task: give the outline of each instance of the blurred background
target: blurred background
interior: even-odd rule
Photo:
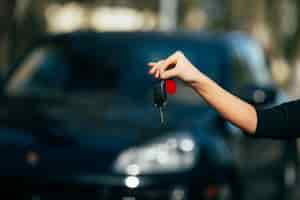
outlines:
[[[145,41],[145,47],[136,52],[141,59],[136,65],[149,61],[140,54],[150,52],[147,59],[157,59],[168,54],[179,47],[187,48],[192,58],[198,63],[194,47],[187,47],[177,41],[193,41],[197,43],[198,39],[188,36],[184,39],[180,36],[173,38],[172,34],[189,33],[196,35],[204,33],[224,37],[228,40],[237,42],[229,42],[240,58],[245,59],[251,73],[248,73],[247,68],[234,68],[233,73],[237,78],[238,85],[248,76],[253,75],[253,83],[257,84],[240,95],[251,102],[259,107],[261,99],[267,99],[266,106],[277,104],[287,100],[300,98],[300,1],[295,0],[176,0],[57,0],[0,0],[0,75],[3,80],[10,80],[11,72],[16,65],[24,67],[25,71],[20,70],[20,74],[13,77],[6,90],[13,90],[21,85],[34,80],[22,81],[27,77],[31,77],[30,73],[35,74],[30,69],[26,71],[26,66],[35,65],[30,62],[24,61],[24,55],[36,55],[33,47],[44,38],[81,32],[86,33],[100,33],[100,38],[107,38],[96,42],[95,45],[102,44],[112,51],[111,42],[118,47],[118,38],[122,44],[123,36],[117,37],[115,33],[129,34],[129,43],[142,42],[151,38],[157,39],[153,43],[160,41],[161,47],[158,49],[168,49],[165,51],[155,50]],[[243,137],[241,131],[227,123],[221,125],[218,120],[213,127],[217,129],[222,129],[222,139],[218,138],[221,142],[221,148],[217,148],[220,143],[216,142],[216,152],[220,153],[220,160],[224,161],[228,158],[222,154],[228,151],[223,146],[227,145],[233,160],[233,173],[229,171],[229,179],[224,182],[230,185],[229,189],[221,182],[222,188],[216,187],[208,181],[198,187],[203,189],[205,194],[203,199],[228,199],[228,191],[230,191],[229,199],[300,199],[300,185],[298,181],[298,159],[299,153],[297,141],[284,142],[269,140],[255,140]],[[116,172],[101,178],[97,177],[85,177],[84,181],[90,181],[97,184],[103,180],[107,185],[119,185],[117,180],[108,178],[110,176],[125,176],[125,182],[119,181],[128,189],[135,189],[142,185],[142,179],[138,179],[139,175],[151,175],[151,180],[158,174],[160,182],[164,183],[165,179],[161,179],[160,175],[173,170],[177,173],[176,169],[185,167],[195,176],[206,177],[194,170],[194,160],[184,159],[177,163],[172,161],[185,154],[190,157],[198,145],[205,143],[214,146],[212,141],[218,141],[215,137],[211,138],[201,137],[200,142],[180,134],[178,138],[166,141],[168,148],[178,142],[178,148],[181,148],[180,155],[168,149],[166,154],[170,165],[154,168],[146,168],[144,173],[138,161],[134,161],[137,157],[144,162],[149,162],[140,159],[149,152],[151,159],[155,153],[165,153],[165,149],[159,145],[158,151],[150,152],[152,145],[147,146],[148,151],[138,153],[129,156],[129,152],[139,152],[140,148],[126,151],[122,146],[123,156],[116,157]],[[173,200],[196,199],[194,195],[199,183],[194,182],[187,187],[179,185],[168,187],[168,197]],[[214,43],[220,39],[201,37],[200,42],[204,49],[200,50],[203,54],[201,58],[209,60],[207,68],[211,67],[216,59],[212,55],[218,54],[220,47]],[[25,160],[33,167],[42,158],[39,147],[35,150],[25,151]],[[124,191],[122,187],[120,190],[113,190],[115,194],[120,194],[117,199],[131,200],[138,199],[146,199],[145,197],[137,198],[141,194],[126,191],[126,195],[122,195]],[[69,55],[64,48],[62,53],[52,46],[50,51],[57,52],[49,55],[48,66],[57,64],[52,60]],[[98,53],[102,51],[93,46],[92,42],[84,35],[74,36],[82,39],[81,49],[85,48],[84,44],[91,45],[86,51],[93,50]],[[32,194],[29,199],[48,199],[43,194],[47,189],[36,190],[37,186],[33,184]],[[97,57],[80,57],[71,44],[72,57],[75,61],[71,66],[75,65],[77,57],[80,62]],[[64,190],[73,192],[72,187],[65,183],[55,187],[51,182],[50,188],[56,188],[59,194]],[[149,199],[168,199],[154,194],[161,194],[151,189],[147,194]],[[207,69],[207,73],[218,79],[218,68]],[[80,93],[80,103],[84,103],[83,99],[87,100],[91,93]],[[11,126],[18,127],[21,120],[13,113],[14,120]],[[110,65],[116,65],[110,55],[103,53],[103,57],[109,57],[106,62]],[[108,189],[101,191],[102,199],[110,199]],[[3,115],[4,119],[0,125],[5,126],[9,123],[5,118],[9,116],[9,110]],[[211,123],[206,123],[207,114],[203,114],[200,119],[203,123],[203,127]],[[2,103],[7,101],[10,106],[14,105],[15,100],[5,99]],[[43,94],[51,94],[49,88],[42,88]],[[105,143],[105,147],[111,146],[115,148],[114,141]],[[218,181],[225,175],[214,172]],[[76,183],[76,191],[84,191],[77,184],[72,178],[72,183]],[[58,40],[58,44],[63,44],[71,38],[66,39]],[[135,46],[129,49],[126,42],[125,52],[134,50]],[[164,138],[152,143],[162,145]],[[52,159],[58,154],[55,150],[55,155],[44,153]],[[53,69],[51,78],[55,80],[56,69]],[[190,110],[182,113],[190,116],[194,113]],[[195,102],[195,98],[191,100],[184,99],[179,105],[188,101]],[[133,120],[147,118],[140,114]],[[267,83],[268,88],[261,88],[261,83]],[[15,154],[10,154],[7,158],[14,160]],[[84,162],[90,163],[83,152]],[[99,61],[90,61],[89,65],[97,64]],[[116,125],[112,124],[104,130],[109,130]],[[279,98],[275,100],[274,94],[280,93]],[[26,89],[22,89],[11,92],[15,94]],[[143,39],[144,35],[138,33],[151,33]],[[144,184],[153,183],[146,178]],[[209,165],[205,170],[216,169]],[[167,44],[163,44],[166,39],[172,41]],[[15,180],[9,176],[5,181]],[[155,33],[161,34],[161,42],[158,37]],[[22,102],[30,102],[25,97]],[[119,166],[127,166],[126,171]],[[205,52],[206,48],[215,50]],[[245,87],[242,83],[236,87]],[[154,112],[146,109],[142,112]],[[69,151],[72,155],[78,151]],[[67,163],[62,167],[71,167]],[[129,120],[129,113],[124,117]],[[109,115],[110,120],[116,115]],[[193,167],[189,166],[188,162],[193,163]],[[242,194],[234,198],[235,194],[240,193]],[[214,44],[206,46],[206,42]],[[221,66],[229,64],[225,61]],[[56,165],[50,163],[49,168]],[[226,165],[222,170],[230,168]],[[110,81],[114,78],[105,77]],[[190,94],[181,89],[184,94]],[[174,114],[180,111],[174,109]],[[12,168],[8,163],[6,168]],[[47,73],[51,75],[51,68]],[[50,108],[51,112],[57,110]],[[273,102],[268,101],[268,96]],[[27,103],[20,106],[26,107]],[[39,84],[40,78],[35,84]],[[25,114],[32,111],[24,111]],[[116,154],[108,154],[112,157]],[[243,37],[249,38],[244,41]],[[248,46],[245,50],[243,45]],[[46,55],[48,50],[47,42]],[[80,44],[80,39],[76,41]],[[120,55],[120,59],[125,58]],[[64,88],[64,92],[69,89]],[[127,104],[126,100],[126,106],[132,108]],[[119,102],[117,106],[123,104]],[[190,104],[186,105],[190,109]],[[226,134],[230,132],[230,137]],[[185,178],[190,176],[185,174]],[[131,32],[133,37],[130,39]],[[177,44],[172,46],[173,42]],[[38,57],[38,60],[44,58]],[[32,62],[41,62],[36,60]],[[59,67],[64,65],[60,63]],[[135,83],[128,81],[133,85]],[[110,114],[115,112],[109,111]],[[76,76],[79,80],[80,76]],[[38,185],[42,182],[38,181]],[[51,81],[46,83],[51,84]]]
[[[247,33],[261,43],[268,57],[272,74],[277,84],[286,89],[292,97],[298,97],[300,92],[298,89],[300,73],[298,69],[299,49],[298,39],[300,34],[299,2],[295,0],[277,0],[273,1],[265,0],[250,1],[242,0],[228,0],[224,1],[216,0],[153,0],[149,1],[119,0],[92,0],[80,1],[48,0],[36,1],[30,0],[10,1],[2,0],[1,5],[1,33],[1,70],[5,72],[4,66],[23,54],[24,50],[39,38],[48,33],[70,32],[78,30],[113,31],[159,30],[168,31],[228,31],[239,30]]]

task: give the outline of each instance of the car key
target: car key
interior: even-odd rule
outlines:
[[[167,104],[167,99],[168,95],[166,94],[174,94],[176,91],[176,86],[175,81],[169,79],[167,80],[161,80],[157,83],[155,84],[153,93],[154,100],[154,104],[159,110],[160,114],[161,124],[165,123],[164,122],[164,116],[163,109]]]
[[[161,80],[157,83],[156,83],[153,90],[154,104],[159,110],[160,114],[161,124],[165,123],[164,122],[164,120],[163,107],[166,106],[167,102],[167,96],[165,84],[167,83],[163,80]]]

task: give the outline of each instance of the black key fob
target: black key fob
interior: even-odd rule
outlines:
[[[165,80],[161,80],[155,84],[153,91],[154,105],[159,108],[165,106],[167,102],[167,97],[166,86],[166,82]]]
[[[164,116],[163,109],[167,104],[167,100],[168,94],[171,95],[175,94],[176,92],[176,84],[174,80],[170,79],[166,80],[161,80],[157,82],[154,86],[153,91],[153,95],[154,105],[159,109],[161,122],[163,125],[164,121]]]
[[[164,122],[164,118],[163,107],[166,106],[167,102],[167,95],[166,86],[166,82],[165,80],[161,80],[155,84],[153,91],[154,105],[159,109],[160,115],[161,124],[165,123]]]

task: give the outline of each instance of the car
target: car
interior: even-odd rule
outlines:
[[[147,74],[148,69],[147,62],[161,59],[178,50],[183,51],[199,69],[225,88],[259,106],[275,101],[278,97],[265,65],[261,62],[238,66],[236,60],[243,58],[237,56],[232,40],[222,34],[204,33],[124,32],[86,32],[52,35],[38,41],[24,56],[11,66],[7,77],[2,81],[0,103],[0,156],[2,160],[0,167],[0,179],[9,195],[25,199],[125,199],[168,199],[175,200],[198,199],[240,199],[242,194],[242,186],[237,165],[231,147],[228,142],[232,136],[224,120],[188,87],[177,80],[177,94],[168,97],[168,104],[163,110],[167,118],[164,124],[160,124],[159,111],[153,104],[153,86],[158,81]],[[257,71],[250,70],[254,64],[266,81],[262,83],[255,79]],[[259,58],[261,51],[256,51]]]

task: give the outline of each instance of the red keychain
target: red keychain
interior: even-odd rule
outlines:
[[[167,94],[172,95],[176,93],[176,83],[175,81],[171,79],[168,79],[165,81],[165,85]]]

